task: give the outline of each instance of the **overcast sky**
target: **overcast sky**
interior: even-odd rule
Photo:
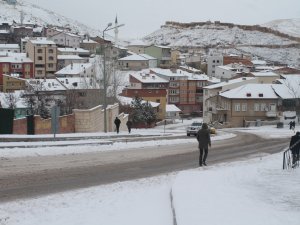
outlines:
[[[94,28],[102,29],[106,27],[107,23],[114,22],[116,15],[118,16],[119,24],[125,23],[124,27],[120,28],[119,35],[122,38],[140,38],[160,28],[166,21],[189,22],[198,22],[210,20],[212,21],[219,20],[223,22],[231,22],[241,24],[262,24],[277,19],[281,19],[300,18],[300,0],[105,0],[86,0],[82,1],[76,0],[25,0],[31,2],[70,18],[75,19]]]

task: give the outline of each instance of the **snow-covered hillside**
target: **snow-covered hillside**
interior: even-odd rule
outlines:
[[[295,18],[297,19],[287,19],[275,20],[262,25],[262,26],[272,28],[272,29],[280,31],[280,32],[288,34],[292,36],[299,37],[300,37],[300,18]]]
[[[23,11],[24,19],[24,23],[32,23],[41,26],[48,24],[60,26],[67,26],[71,28],[73,32],[78,32],[83,34],[88,33],[91,35],[99,35],[101,31],[98,31],[76,21],[65,17],[56,13],[25,1],[20,1],[15,5],[9,5],[6,1],[0,0],[0,22],[12,22],[13,20],[20,23],[21,19],[21,11]]]
[[[209,24],[201,26],[182,27],[178,27],[170,25],[165,25],[160,29],[152,33],[144,38],[144,42],[145,41],[152,44],[166,44],[170,46],[177,46],[179,47],[184,46],[197,47],[214,46],[218,46],[222,47],[229,46],[262,45],[286,45],[290,44],[295,43],[295,41],[275,35],[270,33],[266,33],[255,30],[245,30],[240,28],[236,26],[231,27],[213,24]]]

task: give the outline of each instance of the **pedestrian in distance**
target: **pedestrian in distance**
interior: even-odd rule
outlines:
[[[208,154],[208,146],[212,147],[211,146],[210,131],[209,132],[208,126],[205,122],[204,124],[203,122],[202,127],[197,133],[197,135],[198,147],[200,152],[199,159],[199,166],[201,167],[202,165],[207,166],[206,161]],[[203,157],[203,153],[204,151],[204,155]]]
[[[126,123],[128,130],[129,133],[131,133],[132,123],[132,121],[128,120]]]
[[[121,122],[119,118],[117,116],[114,121],[114,125],[115,123],[117,133],[119,133],[119,130]]]
[[[291,130],[295,128],[295,121],[291,121],[289,122],[290,130]]]
[[[292,155],[292,167],[294,168],[296,165],[297,161],[299,161],[300,142],[300,133],[298,130],[295,135],[291,137],[290,144],[290,148]]]

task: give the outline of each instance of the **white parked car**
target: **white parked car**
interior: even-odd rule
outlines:
[[[199,130],[203,127],[202,126],[203,123],[199,121],[193,121],[191,125],[187,127],[187,136],[194,135],[196,136],[198,131]]]

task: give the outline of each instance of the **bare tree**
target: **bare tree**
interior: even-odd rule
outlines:
[[[40,80],[34,85],[30,85],[25,91],[23,95],[24,100],[26,105],[30,108],[31,112],[31,113],[39,115],[43,118],[49,118],[50,116],[50,112],[49,107],[51,106],[50,103],[54,101],[53,97],[47,93],[43,84]]]
[[[15,93],[6,93],[5,96],[5,101],[8,106],[9,109],[15,109],[16,107],[16,105],[18,101],[18,99]]]

